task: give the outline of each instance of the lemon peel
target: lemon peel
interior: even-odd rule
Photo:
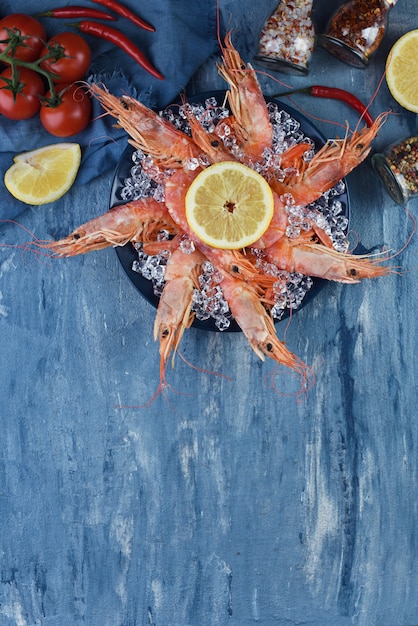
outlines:
[[[406,33],[395,42],[390,51],[386,63],[386,79],[389,90],[394,98],[401,106],[410,111],[418,113],[418,28]]]
[[[81,149],[78,143],[57,143],[19,154],[14,157],[14,163],[6,172],[4,176],[4,183],[9,192],[17,199],[31,205],[41,205],[56,201],[68,191],[74,182],[78,172],[81,160]]]

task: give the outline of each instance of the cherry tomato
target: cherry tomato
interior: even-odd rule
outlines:
[[[62,46],[64,56],[56,60],[53,58],[48,59],[41,63],[41,68],[58,75],[54,82],[60,83],[73,82],[82,79],[85,75],[90,65],[91,57],[91,51],[86,41],[80,35],[70,32],[64,32],[56,35],[49,40],[46,47],[41,50],[40,57],[45,56],[48,52],[48,48]]]
[[[58,137],[68,137],[76,134],[82,131],[87,125],[90,119],[92,106],[90,98],[84,88],[76,84],[56,84],[56,91],[59,96],[59,103],[55,106],[49,106],[47,102],[42,102],[40,112],[40,120],[45,129],[51,134]],[[47,92],[45,97],[50,99],[51,93]]]
[[[39,54],[43,47],[46,36],[44,27],[40,22],[31,16],[20,13],[8,15],[0,20],[0,48],[0,52],[4,52],[8,44],[5,42],[9,37],[8,29],[12,31],[19,31],[21,36],[24,40],[21,45],[17,46],[14,53],[15,58],[28,62],[35,61],[39,56]],[[7,54],[11,57],[11,51]]]
[[[9,66],[0,75],[0,113],[9,119],[18,120],[28,119],[36,114],[40,108],[40,98],[45,92],[44,84],[39,74],[29,69],[22,67],[17,70],[19,76],[16,97],[10,88],[7,88],[12,78],[12,70]]]

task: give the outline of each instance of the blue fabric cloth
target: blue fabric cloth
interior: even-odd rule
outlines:
[[[127,34],[140,48],[151,62],[165,76],[164,80],[156,79],[139,66],[123,51],[106,41],[85,35],[92,51],[92,61],[89,74],[95,80],[103,83],[115,94],[129,93],[136,96],[147,105],[159,109],[170,103],[187,84],[193,73],[217,50],[216,25],[216,3],[211,0],[143,0],[139,3],[134,0],[122,0],[124,4],[154,26],[156,30],[152,33],[141,29],[122,17],[110,24]],[[114,120],[109,117],[98,117],[103,111],[95,101],[93,116],[94,121],[82,133],[67,139],[57,139],[43,130],[38,118],[17,122],[0,117],[0,219],[13,219],[28,206],[14,199],[5,188],[3,182],[4,172],[12,165],[15,154],[60,141],[74,141],[81,145],[83,153],[82,162],[76,184],[86,183],[115,167],[126,144],[126,134],[114,127]],[[34,16],[53,7],[64,6],[69,3],[64,0],[25,0],[24,7],[22,0],[1,0],[0,17],[10,13],[23,12]],[[48,38],[58,32],[72,30],[67,24],[76,20],[39,18],[44,25]],[[107,10],[88,0],[77,0],[77,4]]]

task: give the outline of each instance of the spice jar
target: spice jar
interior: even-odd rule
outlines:
[[[315,41],[315,29],[311,17],[313,0],[281,0],[279,5],[266,22],[261,33],[259,43],[259,53],[254,57],[258,63],[269,69],[288,73],[308,75],[309,71],[308,66],[313,52]]]
[[[359,68],[364,68],[368,65],[370,56],[376,51],[380,44],[386,31],[389,13],[398,0],[352,0],[337,10],[331,19],[324,34],[319,37],[319,44],[326,50],[347,64]]]
[[[387,190],[391,196],[398,204],[403,205],[412,197],[418,195],[418,136],[411,136],[387,147],[384,152],[373,155],[372,160],[373,167],[380,177]]]

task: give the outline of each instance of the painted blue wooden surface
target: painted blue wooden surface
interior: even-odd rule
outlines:
[[[287,325],[278,325],[278,334],[316,373],[316,383],[305,400],[296,403],[294,381],[282,371],[275,379],[279,392],[271,387],[272,364],[259,361],[240,334],[207,333],[193,328],[186,333],[181,348],[185,358],[197,368],[214,370],[224,377],[191,368],[178,357],[168,379],[174,389],[145,408],[119,408],[146,403],[158,384],[158,348],[151,337],[155,310],[140,297],[123,273],[113,249],[73,259],[55,261],[0,247],[0,427],[0,626],[203,626],[259,624],[263,626],[418,626],[417,469],[418,436],[416,410],[418,292],[416,288],[418,246],[416,236],[395,262],[403,268],[399,274],[354,286],[330,284]],[[366,248],[385,245],[393,251],[401,249],[413,227],[410,218],[386,194],[367,162],[348,178],[351,198],[351,226]],[[388,35],[367,71],[351,69],[317,49],[308,79],[275,75],[289,85],[329,84],[352,90],[366,102],[376,91],[390,46],[404,32],[418,26],[415,0],[401,0],[392,11]],[[75,188],[56,204],[27,210],[18,221],[40,238],[59,237],[105,209],[112,178],[105,175],[87,188]],[[223,21],[246,32],[247,48],[240,51],[250,61],[255,52],[258,31],[276,2],[263,2],[244,14],[238,1],[221,1]],[[394,103],[384,81],[370,111],[394,110],[375,143],[376,148],[417,131],[417,118]],[[293,102],[317,118],[316,125],[329,137],[344,131],[325,120],[355,125],[356,115],[340,103],[295,96]],[[203,66],[187,89],[190,94],[224,87],[213,61]],[[25,242],[28,234],[10,223],[0,227],[0,244]],[[337,3],[323,0],[315,6],[318,24],[321,28]],[[271,79],[261,78],[266,95],[279,91]],[[416,199],[407,206],[415,216],[418,206]]]

